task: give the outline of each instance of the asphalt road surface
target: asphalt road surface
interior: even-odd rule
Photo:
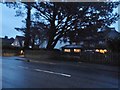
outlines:
[[[87,64],[79,62],[65,62],[61,61],[55,62],[47,62],[43,61],[39,62],[27,62],[23,60],[19,57],[2,57],[2,88],[118,88],[118,74],[117,67],[112,67],[101,65]]]

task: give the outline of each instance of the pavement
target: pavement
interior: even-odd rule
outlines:
[[[5,88],[120,88],[118,87],[119,85],[119,68],[114,66],[110,66],[94,64],[90,64],[81,62],[77,62],[59,61],[48,61],[50,60],[44,61],[44,60],[37,62],[39,61],[33,61],[27,62],[27,60],[26,58],[16,57],[2,57],[2,87]]]

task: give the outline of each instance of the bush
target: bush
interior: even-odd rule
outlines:
[[[24,49],[22,47],[18,47],[8,46],[2,46],[3,51],[4,50],[6,49],[13,50],[19,50]]]
[[[49,50],[45,48],[31,48],[27,49],[24,50],[40,50],[47,51],[51,51],[60,52],[60,50],[59,49],[55,49]]]
[[[107,44],[109,49],[113,52],[120,52],[120,38],[117,38],[113,39],[107,40]]]

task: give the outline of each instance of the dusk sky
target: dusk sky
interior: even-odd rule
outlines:
[[[2,37],[7,36],[10,38],[11,37],[15,37],[17,35],[22,35],[22,33],[15,30],[14,28],[17,27],[22,27],[23,23],[20,21],[22,21],[22,17],[15,17],[15,13],[16,13],[14,9],[6,7],[5,5],[1,4],[0,5],[1,7],[2,5],[2,9],[0,9],[1,10],[3,11],[0,11],[1,12],[3,13],[1,15],[0,13],[0,17],[3,17],[1,18],[0,19],[0,23],[2,26]]]
[[[0,37],[8,36],[10,39],[10,37],[14,37],[14,39],[16,35],[23,35],[22,32],[19,32],[14,29],[16,27],[22,27],[23,25],[23,23],[21,21],[25,19],[21,17],[15,17],[15,13],[16,13],[14,9],[13,8],[9,8],[4,5],[0,3],[0,9],[1,7],[0,11],[1,15],[0,13],[0,25],[3,27],[1,28],[0,29],[3,29],[1,30],[0,31],[2,31],[2,35],[0,35]],[[115,24],[114,25],[117,31],[118,29],[118,24],[119,23]]]

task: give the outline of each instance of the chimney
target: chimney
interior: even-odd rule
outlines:
[[[5,36],[5,39],[8,39],[8,36]]]

